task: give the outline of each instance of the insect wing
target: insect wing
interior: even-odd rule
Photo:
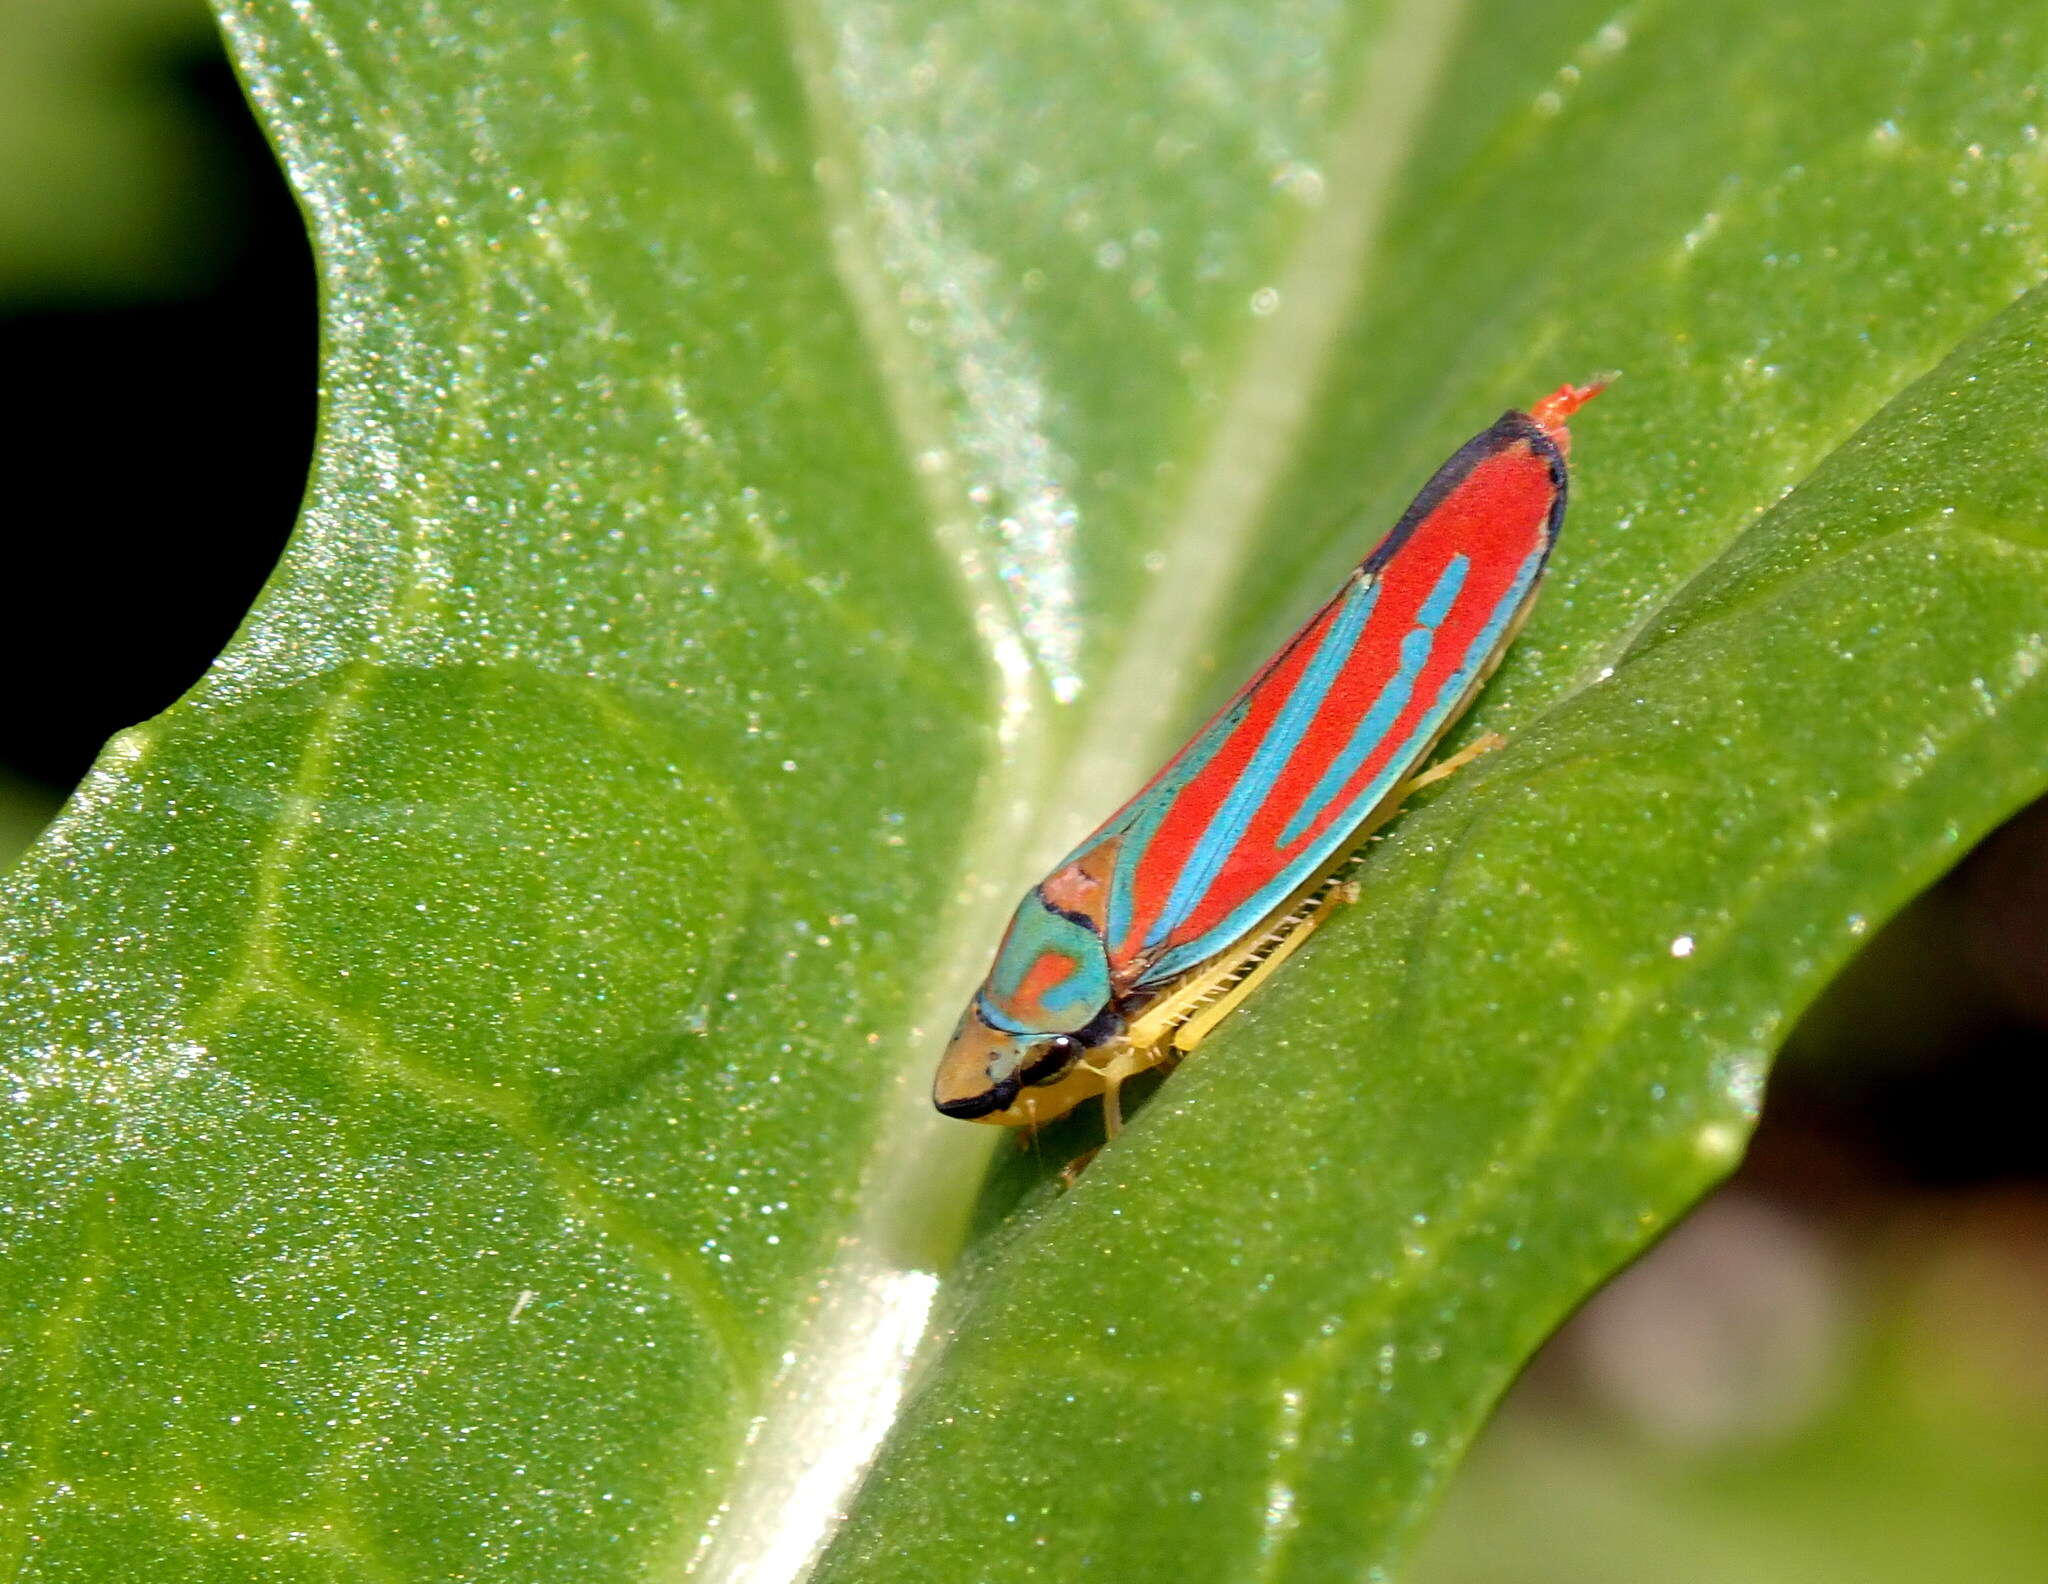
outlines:
[[[1164,982],[1228,949],[1345,852],[1356,830],[1404,782],[1476,692],[1529,604],[1562,520],[1566,482],[1565,458],[1550,431],[1527,415],[1511,412],[1448,460],[1393,529],[1332,598],[1142,791],[1076,851],[1081,855],[1111,835],[1120,838],[1105,930],[1111,967],[1126,990]]]

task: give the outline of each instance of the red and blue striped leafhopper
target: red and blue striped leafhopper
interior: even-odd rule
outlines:
[[[1456,764],[1414,773],[1484,685],[1528,614],[1565,513],[1569,416],[1606,381],[1561,388],[1526,412],[1511,411],[1452,455],[1347,582],[1145,786],[1031,890],[1014,914],[990,972],[957,1026],[935,1076],[934,1103],[946,1115],[1014,1126],[1045,1123],[1100,1093],[1110,1133],[1118,1129],[1117,1090],[1128,1077],[1187,1053],[1310,933],[1353,855],[1410,791]]]

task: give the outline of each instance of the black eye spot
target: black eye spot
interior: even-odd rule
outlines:
[[[1017,1075],[1022,1084],[1037,1086],[1053,1082],[1068,1070],[1086,1047],[1080,1040],[1068,1035],[1058,1035],[1044,1042],[1037,1054]]]

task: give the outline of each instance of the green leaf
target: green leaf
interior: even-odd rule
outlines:
[[[1612,660],[1521,722],[1514,743],[1401,828],[1368,866],[1366,902],[1330,923],[1292,971],[1212,1041],[1069,1196],[1035,1206],[973,1279],[942,1361],[912,1404],[824,1578],[939,1578],[941,1557],[970,1551],[983,1579],[1342,1579],[1386,1577],[1492,1401],[1563,1313],[1733,1164],[1755,1114],[1768,1056],[1790,1020],[1866,933],[2044,781],[2048,473],[2036,417],[2048,395],[2048,293],[2034,293],[1915,385],[1628,637],[1581,652]],[[1591,477],[1608,440],[1582,446]]]
[[[1773,1040],[1859,936],[2044,781],[2039,300],[2042,160],[2030,120],[2048,24],[2015,1],[1921,10],[1451,6],[666,7],[588,0],[529,10],[254,0],[225,14],[244,71],[316,226],[328,315],[322,453],[294,546],[235,645],[191,698],[118,741],[9,888],[0,1569],[24,1578],[521,1580],[791,1577],[889,1416],[936,1277],[960,1248],[986,1134],[929,1115],[927,1066],[1013,895],[1339,574],[1442,454],[1504,406],[1606,365],[1630,374],[1580,425],[1578,502],[1545,604],[1476,719],[1516,738],[1396,829],[1369,887],[1062,1198],[1007,1171],[928,1370],[823,1572],[828,1579],[1352,1579],[1397,1555],[1491,1398],[1550,1323],[1735,1158]]]
[[[1791,1019],[1866,933],[2048,779],[2048,706],[2038,676],[2048,645],[2048,452],[2041,435],[2048,297],[2012,298],[2042,278],[2042,160],[2029,106],[2048,40],[2036,13],[1892,10],[1880,32],[1861,9],[1742,7],[1474,14],[1446,65],[1335,379],[1264,531],[1275,547],[1238,590],[1235,673],[1269,638],[1266,614],[1356,548],[1360,535],[1308,531],[1327,499],[1364,483],[1378,523],[1488,403],[1611,364],[1629,376],[1578,424],[1579,496],[1548,596],[1478,717],[1514,740],[1397,828],[1365,872],[1366,902],[1334,921],[1061,1200],[1027,1202],[971,1275],[934,1359],[821,1577],[939,1579],[965,1554],[977,1580],[1345,1580],[1389,1578],[1486,1409],[1555,1321],[1731,1165],[1753,1118],[1768,1057]]]

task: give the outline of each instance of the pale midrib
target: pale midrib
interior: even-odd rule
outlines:
[[[890,1416],[907,1371],[909,1348],[899,1349],[889,1380],[874,1379],[878,1360],[868,1340],[898,1320],[887,1303],[922,1266],[925,1274],[959,1246],[995,1134],[938,1117],[926,1098],[930,1030],[948,1026],[956,1009],[944,1001],[971,979],[999,917],[1001,894],[985,877],[1006,874],[1031,837],[1050,762],[1044,688],[1026,667],[1006,592],[980,549],[953,451],[944,396],[897,305],[863,211],[858,134],[833,83],[833,43],[811,0],[784,0],[783,17],[819,153],[815,174],[837,275],[875,369],[908,478],[915,480],[939,556],[959,583],[964,606],[990,652],[999,755],[976,787],[962,842],[961,878],[929,932],[943,956],[931,966],[909,1025],[881,1049],[899,1053],[861,1179],[857,1218],[818,1280],[807,1322],[785,1355],[791,1362],[773,1398],[784,1407],[757,1420],[714,1520],[685,1555],[657,1572],[716,1584],[785,1584],[809,1571],[829,1535],[832,1517],[872,1457],[873,1443],[847,1427],[849,1403],[869,1402]],[[826,1503],[816,1502],[815,1470],[837,1459],[845,1470]]]
[[[906,325],[862,211],[857,134],[833,85],[831,42],[810,0],[785,0],[784,15],[820,156],[815,168],[837,274],[851,302],[863,344],[873,358],[907,477],[915,480],[940,559],[959,584],[963,601],[977,630],[992,643],[1018,637],[1007,592],[985,553],[967,509],[967,485],[956,464],[943,393],[932,377],[928,359]],[[950,1026],[957,1009],[938,1001],[975,973],[995,899],[962,886],[932,925],[930,939],[949,944],[957,960],[935,964],[927,1000],[892,1047],[904,1053],[908,1094],[884,1117],[871,1167],[864,1177],[862,1242],[900,1262],[933,1240],[916,1230],[931,1222],[936,1176],[955,1176],[964,1202],[983,1169],[993,1136],[945,1122],[924,1100],[921,1067],[932,1055],[922,1042],[934,1028]],[[961,875],[1005,875],[1029,835],[1032,782],[1048,776],[1046,695],[1038,679],[991,653],[995,713],[1014,728],[1000,735],[998,759],[983,775],[965,828]],[[912,1159],[925,1169],[915,1173],[894,1169]],[[967,1212],[963,1201],[958,1230],[964,1233]]]
[[[1276,285],[1280,304],[1248,342],[1243,365],[1161,547],[1165,563],[1131,624],[1118,666],[1096,696],[1101,703],[1077,752],[1067,784],[1094,794],[1088,810],[1099,817],[1101,792],[1132,788],[1166,749],[1200,683],[1194,671],[1302,438],[1344,326],[1364,295],[1374,248],[1403,166],[1462,20],[1466,0],[1399,0],[1367,62],[1325,173],[1326,200],[1307,223]]]
[[[880,1273],[947,1261],[960,1244],[993,1134],[940,1119],[926,1100],[932,1032],[947,1027],[994,940],[1006,891],[1019,855],[1071,834],[1105,811],[1103,794],[1138,785],[1187,704],[1194,658],[1234,584],[1271,497],[1292,460],[1341,327],[1363,291],[1366,267],[1403,164],[1461,21],[1465,0],[1398,0],[1333,139],[1324,204],[1303,227],[1279,280],[1280,308],[1248,337],[1239,373],[1162,545],[1167,561],[1107,686],[1092,691],[1093,715],[1072,756],[1048,752],[1047,690],[991,652],[999,713],[1009,727],[977,790],[957,872],[966,879],[931,930],[948,955],[932,966],[911,1026],[892,1043],[901,1060],[862,1182],[860,1221],[821,1281],[814,1323],[792,1350],[782,1419],[758,1425],[716,1522],[680,1571],[707,1584],[790,1584],[816,1565],[834,1513],[794,1513],[789,1498],[803,1464],[820,1456],[804,1416],[825,1414],[849,1386],[832,1378],[840,1360],[872,1368],[872,1355],[847,1349],[844,1333],[864,1322],[840,1307]],[[816,173],[839,277],[876,366],[909,476],[917,479],[934,538],[985,638],[994,619],[1018,642],[1006,595],[977,543],[951,452],[944,394],[901,314],[862,212],[858,137],[832,80],[833,45],[810,0],[785,0],[783,10],[820,155]],[[807,1560],[793,1568],[778,1525],[816,1523]],[[848,1468],[848,1497],[872,1448]]]

